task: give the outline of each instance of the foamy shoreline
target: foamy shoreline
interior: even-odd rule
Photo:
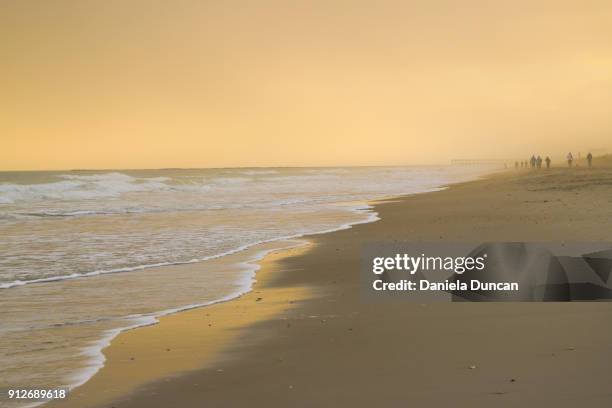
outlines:
[[[125,316],[120,319],[127,323],[124,327],[120,327],[104,332],[97,342],[81,350],[81,355],[87,356],[91,362],[86,368],[75,374],[69,385],[70,389],[74,389],[84,384],[96,374],[105,364],[106,359],[103,351],[119,334],[137,328],[154,325],[164,316],[197,308],[208,306],[238,298],[252,290],[255,274],[259,267],[259,262],[271,252],[302,245],[306,242],[304,238],[309,236],[330,233],[350,228],[356,225],[373,222],[380,219],[372,206],[365,201],[346,208],[360,219],[344,223],[336,227],[312,232],[281,237],[245,245],[230,251],[204,258],[178,262],[143,265],[132,268],[120,268],[116,270],[101,271],[44,279],[28,282],[12,282],[10,286],[5,284],[0,288],[7,289],[34,284],[42,284],[63,281],[76,280],[105,275],[126,273],[184,265],[184,266],[203,264],[207,261],[217,259],[255,249],[259,246],[290,240],[301,240],[290,246],[281,246],[258,252],[247,260],[235,265],[235,267],[244,269],[243,278],[238,285],[239,289],[230,294],[218,299],[201,303],[195,303],[151,313]],[[418,194],[441,190],[454,183],[449,183],[405,194],[389,195],[374,197],[369,201],[376,201],[408,195]],[[456,182],[466,181],[462,179]]]
[[[310,232],[306,234],[298,234],[265,240],[244,245],[234,249],[221,253],[198,259],[194,259],[186,261],[166,262],[144,265],[139,265],[132,267],[126,267],[108,270],[104,270],[81,273],[77,273],[69,275],[29,280],[25,281],[21,280],[0,284],[0,290],[5,289],[32,284],[45,283],[90,277],[102,275],[120,273],[142,271],[147,269],[178,265],[193,264],[204,262],[209,260],[216,259],[229,255],[238,253],[258,245],[274,242],[302,238],[306,236],[332,232],[348,228],[354,225],[375,221],[378,219],[375,213],[370,214],[371,206],[364,203],[363,206],[358,206],[349,210],[358,215],[367,215],[370,217],[365,220],[346,223],[338,227],[320,231]],[[379,198],[375,200],[380,200],[385,198]]]
[[[252,291],[257,272],[261,267],[260,262],[271,253],[308,245],[307,237],[311,236],[331,233],[351,228],[357,225],[371,223],[380,220],[378,213],[374,211],[374,206],[366,202],[352,210],[358,215],[367,215],[366,219],[343,224],[336,228],[310,233],[275,239],[246,246],[242,248],[210,259],[215,259],[224,256],[241,252],[254,247],[265,244],[293,240],[297,240],[294,245],[285,246],[259,251],[255,257],[241,263],[240,265],[250,267],[243,289],[217,300],[200,304],[187,305],[183,307],[166,310],[146,316],[127,316],[126,319],[135,318],[142,318],[144,322],[113,330],[105,335],[98,343],[89,350],[84,351],[94,358],[95,366],[78,376],[79,380],[68,386],[71,390],[83,385],[90,379],[103,367],[106,360],[103,350],[110,345],[114,338],[126,331],[154,325],[159,323],[159,318],[178,313],[234,300]],[[389,200],[415,194],[424,194],[443,190],[449,186],[440,186],[440,187],[416,193],[382,197],[370,200],[370,202]],[[188,262],[191,263],[205,262],[207,260]]]
[[[356,225],[379,221],[378,213],[372,211],[373,206],[365,203],[351,210],[360,215],[367,215],[366,219],[343,224],[337,228],[306,234],[280,238],[245,246],[227,253],[201,260],[195,260],[191,262],[184,262],[173,265],[195,264],[212,259],[217,259],[228,255],[235,254],[266,244],[295,240],[294,245],[280,245],[274,248],[258,251],[256,255],[234,266],[246,269],[240,288],[236,292],[216,300],[204,303],[187,305],[180,307],[151,313],[147,315],[124,316],[125,321],[134,320],[138,322],[125,327],[113,329],[103,334],[99,342],[81,351],[82,354],[90,356],[93,364],[81,373],[76,373],[74,382],[66,386],[72,390],[84,384],[90,379],[103,367],[106,360],[103,351],[120,334],[126,331],[157,324],[160,318],[169,315],[233,300],[251,291],[256,280],[256,273],[261,267],[260,263],[268,254],[308,245],[306,238],[310,235],[326,234],[351,228]],[[151,266],[156,268],[171,265]]]
[[[569,401],[583,400],[588,406],[602,406],[611,399],[601,391],[611,381],[605,357],[610,355],[609,305],[600,303],[503,303],[372,304],[364,301],[360,293],[359,255],[365,242],[412,239],[421,242],[445,242],[517,240],[552,240],[571,232],[576,240],[609,240],[609,198],[609,190],[599,183],[610,175],[583,172],[573,177],[562,170],[516,177],[509,174],[472,183],[460,184],[434,194],[413,195],[377,203],[380,222],[364,224],[350,232],[339,232],[311,237],[313,244],[305,251],[268,256],[262,263],[261,276],[272,276],[257,283],[255,290],[235,301],[170,316],[154,326],[128,332],[108,348],[109,362],[102,372],[78,390],[66,407],[121,406],[127,408],[163,408],[169,406],[195,406],[203,401],[213,406],[243,406],[263,401],[270,406],[291,406],[296,400],[308,406],[326,406],[331,401],[340,406],[370,406],[379,403],[382,394],[388,407],[405,403],[407,393],[418,406],[448,406],[460,401],[471,406],[485,407],[504,402],[515,407],[528,402],[565,407]],[[214,332],[206,323],[222,324],[230,316],[242,321],[224,329],[223,346],[209,349],[203,341]],[[585,207],[584,195],[562,188],[581,180],[580,189],[598,204],[569,225],[566,220]],[[117,375],[141,374],[140,380],[116,390]],[[201,352],[198,363],[187,367],[174,364],[175,360]],[[531,222],[540,215],[543,207],[551,214],[546,223]],[[263,307],[278,305],[275,313],[254,317]],[[166,354],[159,348],[167,345],[175,354]],[[154,375],[143,375],[142,369],[155,369]],[[290,291],[281,297],[271,296],[276,291]],[[377,373],[372,392],[372,371]],[[551,189],[535,189],[546,183]],[[135,361],[124,361],[134,355]]]

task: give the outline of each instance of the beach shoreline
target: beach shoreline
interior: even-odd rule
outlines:
[[[279,259],[286,256],[294,256],[309,250],[311,243],[305,240],[277,241],[260,245],[253,249],[256,266],[250,288],[239,295],[210,304],[178,311],[159,317],[155,323],[124,330],[117,334],[103,350],[105,362],[89,380],[72,391],[68,400],[51,402],[43,406],[69,406],[80,407],[101,405],[151,381],[222,362],[224,358],[222,352],[225,346],[233,341],[236,335],[254,322],[263,321],[278,315],[291,308],[306,297],[309,289],[293,287],[288,290],[268,290],[264,287],[260,289],[278,271],[275,266]],[[207,328],[200,332],[201,336],[192,336],[193,327]],[[252,304],[257,304],[257,308],[252,308]]]
[[[368,200],[439,190],[442,186],[479,177],[491,167],[441,166],[234,169],[114,170],[67,174],[60,172],[2,173],[0,199],[4,257],[0,265],[0,289],[4,314],[0,349],[6,350],[0,373],[0,385],[7,389],[24,383],[30,388],[77,388],[104,366],[105,358],[101,351],[120,332],[157,323],[157,318],[181,310],[223,301],[250,290],[254,263],[259,248],[269,250],[278,241],[347,228],[377,219],[367,204]],[[23,406],[22,401],[9,401],[7,396],[0,396],[0,405]]]
[[[291,406],[336,405],[367,406],[381,401],[389,407],[407,399],[402,384],[410,390],[410,399],[423,406],[452,403],[456,406],[488,406],[494,403],[517,405],[526,400],[569,407],[579,399],[584,406],[598,406],[611,400],[604,386],[611,378],[602,361],[611,356],[612,331],[603,325],[612,315],[610,304],[438,304],[365,305],[359,298],[359,253],[362,243],[398,240],[433,241],[550,241],[569,236],[574,241],[612,241],[606,210],[609,170],[590,172],[554,169],[547,173],[506,173],[471,182],[456,184],[437,192],[397,197],[373,204],[381,220],[335,232],[305,237],[310,245],[273,253],[263,259],[252,291],[235,300],[164,317],[158,325],[121,333],[105,351],[109,365],[82,387],[75,389],[68,401],[52,403],[46,406],[112,407],[198,406],[203,400],[214,406],[241,406],[250,401],[253,405]],[[214,308],[227,310],[218,331],[220,339],[214,348],[196,344],[209,327],[200,323],[207,315],[218,313]],[[175,333],[179,326],[189,347],[163,346],[156,338],[170,344],[168,337],[158,332]],[[175,362],[202,348],[208,351],[191,365],[181,366]],[[153,367],[157,367],[156,375],[142,376]],[[148,347],[150,354],[135,355]],[[581,194],[588,194],[587,209]],[[373,385],[378,391],[365,391]],[[240,321],[239,314],[250,315]],[[484,345],[495,344],[489,351]]]

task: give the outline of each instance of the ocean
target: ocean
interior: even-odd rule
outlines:
[[[31,172],[0,172],[0,369],[0,389],[21,387],[38,388],[75,387],[86,381],[104,364],[103,348],[122,330],[155,323],[161,315],[231,299],[249,290],[255,278],[257,263],[268,251],[301,244],[299,238],[309,234],[338,230],[378,219],[366,201],[392,196],[435,191],[449,184],[476,178],[488,172],[491,168],[452,166],[415,167],[259,168],[134,170]]]

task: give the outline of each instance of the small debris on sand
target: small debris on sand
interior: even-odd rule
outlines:
[[[475,369],[478,367],[475,365],[470,365],[469,368],[471,370]]]
[[[256,297],[256,302],[258,302],[264,299],[262,297],[258,297],[257,299]]]

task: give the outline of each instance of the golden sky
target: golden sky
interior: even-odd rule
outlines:
[[[561,155],[567,152],[612,152],[612,0],[539,1],[463,1],[259,0],[255,1],[5,0],[0,3],[0,169],[137,168],[182,167],[361,165],[446,163],[453,158],[528,158],[532,153]]]

